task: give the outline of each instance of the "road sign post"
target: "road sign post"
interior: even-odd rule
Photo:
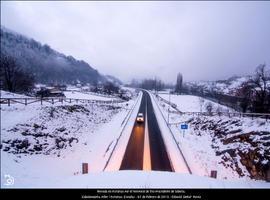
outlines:
[[[183,133],[183,136],[184,138],[185,130],[189,129],[188,128],[188,124],[181,124],[180,129],[181,129]]]

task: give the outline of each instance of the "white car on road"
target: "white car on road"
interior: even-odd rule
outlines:
[[[138,113],[136,121],[139,122],[144,122],[144,118],[143,113]]]

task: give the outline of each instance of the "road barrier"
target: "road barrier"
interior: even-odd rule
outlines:
[[[211,112],[213,113],[205,112],[182,112],[181,114],[182,116],[187,115],[192,115],[193,117],[208,116],[217,116],[221,117],[222,116],[226,116],[230,118],[233,117],[237,117],[241,118],[244,117],[248,117],[252,119],[252,120],[254,119],[261,118],[266,120],[267,122],[270,118],[270,113],[247,113],[229,112]],[[179,113],[171,111],[170,112],[171,113],[176,114],[180,114]],[[175,124],[177,124],[176,122]]]
[[[262,118],[267,120],[270,119],[270,113],[252,113],[234,112],[183,112],[178,109],[175,105],[174,103],[170,102],[156,94],[157,99],[171,106],[174,110],[170,110],[169,112],[175,114],[184,115],[201,116],[226,116],[231,118],[232,117],[241,117],[239,118],[245,117],[249,117],[253,119],[256,118]]]
[[[171,111],[176,113],[178,114],[181,114],[182,112],[178,109],[176,104],[173,103],[168,101],[165,99],[161,97],[157,94],[155,94],[158,100],[162,101],[166,103],[172,107],[175,111]]]

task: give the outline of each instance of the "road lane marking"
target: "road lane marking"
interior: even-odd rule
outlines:
[[[149,136],[148,129],[147,112],[147,102],[146,105],[146,110],[145,114],[146,112],[145,119],[145,128],[144,143],[144,147],[143,164],[143,170],[148,171],[152,170],[151,169],[151,162],[150,149]]]

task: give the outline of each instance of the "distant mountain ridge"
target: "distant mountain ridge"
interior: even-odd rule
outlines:
[[[25,70],[32,72],[37,82],[46,84],[55,83],[75,84],[78,83],[91,83],[89,84],[103,83],[109,81],[107,77],[100,74],[97,70],[93,68],[86,62],[81,60],[77,60],[71,56],[67,56],[61,53],[56,51],[46,44],[43,45],[39,42],[33,39],[20,34],[1,26],[1,54],[8,55],[15,58],[19,65]]]

